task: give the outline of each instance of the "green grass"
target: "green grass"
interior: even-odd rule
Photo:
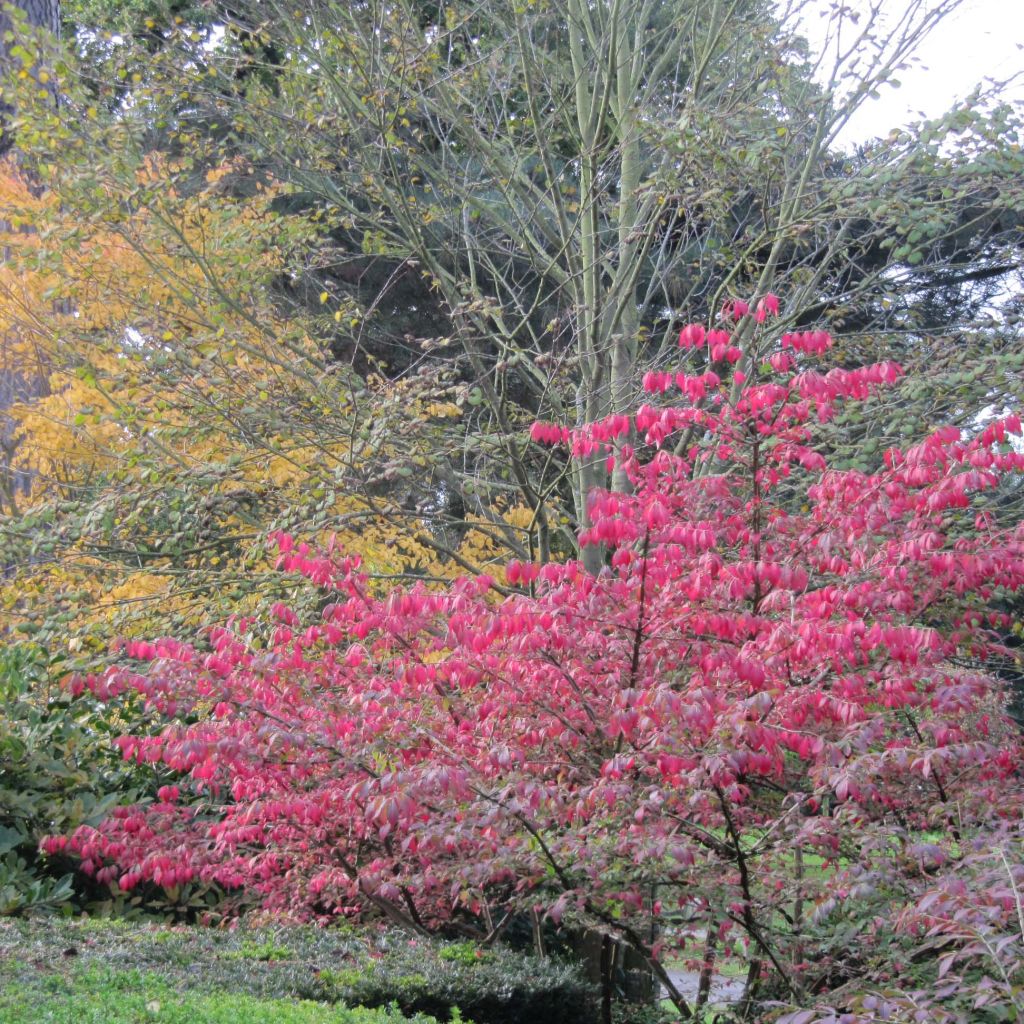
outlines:
[[[4,987],[0,995],[0,1019],[6,1024],[151,1024],[369,1024],[397,1024],[408,1020],[399,1013],[385,1009],[348,1008],[287,999],[262,999],[238,993],[216,992],[206,994],[176,990],[158,975],[89,966],[58,973],[41,970],[35,983]],[[417,1016],[416,1024],[436,1024],[433,1018]]]
[[[742,978],[747,975],[749,968],[749,964],[745,961],[734,958],[728,958],[716,963],[716,973],[725,978]]]

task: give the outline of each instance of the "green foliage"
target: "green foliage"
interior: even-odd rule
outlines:
[[[35,983],[11,985],[0,996],[0,1015],[6,1024],[35,1024],[42,1019],[58,1024],[137,1024],[143,1020],[164,1024],[234,1024],[239,1020],[251,1024],[397,1024],[408,1019],[394,1008],[369,1009],[326,1006],[311,1002],[280,999],[266,1000],[235,993],[180,993],[157,976],[94,966],[53,977],[45,971],[35,970]],[[31,976],[32,968],[14,964],[7,971],[20,969],[19,981]],[[417,1024],[437,1024],[432,1018],[417,1015],[410,1019]]]
[[[39,911],[62,908],[71,904],[74,896],[74,875],[67,873],[58,878],[41,875],[37,865],[10,851],[0,861],[0,915],[18,913],[26,910]],[[20,836],[15,830],[5,829],[6,837],[0,836],[0,842],[10,841],[12,833],[19,840]]]
[[[138,793],[141,780],[151,773],[124,765],[110,741],[115,730],[96,702],[69,702],[57,681],[63,667],[62,659],[31,643],[0,648],[0,787],[0,915],[65,908],[85,903],[90,896],[81,875],[72,875],[62,859],[49,860],[38,853],[38,842],[47,833],[72,831],[81,824],[95,824],[102,820],[117,803]]]
[[[678,1012],[668,1000],[656,1005],[620,1002],[614,1005],[613,1012],[613,1024],[676,1024],[678,1020]],[[710,1010],[706,1016],[701,1018],[700,1024],[713,1024],[715,1015]]]
[[[572,967],[499,949],[483,952],[470,943],[439,946],[428,941],[397,938],[374,958],[357,960],[354,966],[321,971],[317,980],[317,995],[325,999],[370,1006],[384,1006],[395,1003],[406,1012],[425,1012],[446,1020],[456,1007],[479,1024],[515,1024],[520,1021],[583,1024],[593,1020],[596,1012],[592,989]]]
[[[239,949],[226,954],[229,959],[246,959],[270,962],[286,960],[292,956],[291,951],[286,947],[279,945],[272,940],[268,940],[262,943],[244,942]]]
[[[85,910],[98,915],[166,915],[175,919],[216,914],[224,896],[218,888],[202,885],[171,891],[151,886],[126,894],[112,881],[105,884],[73,870],[73,862],[59,853],[48,855],[38,848],[45,835],[71,835],[79,826],[100,824],[118,804],[152,797],[163,781],[155,769],[124,761],[113,740],[130,723],[147,714],[139,701],[130,698],[109,704],[88,698],[71,700],[62,678],[75,667],[70,660],[32,640],[0,646],[0,831],[0,916]]]
[[[466,965],[476,965],[480,963],[493,961],[494,957],[493,953],[483,950],[473,942],[462,942],[444,946],[438,952],[438,958],[443,961],[458,963]]]
[[[53,964],[59,976],[49,976],[62,992],[78,991],[75,986],[108,991],[120,985],[167,1004],[161,1013],[173,1013],[179,1005],[194,1011],[193,1021],[219,1021],[219,1005],[237,1007],[235,1020],[262,1021],[263,1009],[284,1000],[312,1000],[322,1003],[374,1006],[382,1016],[346,1017],[344,1011],[308,1008],[294,1023],[373,1024],[390,1020],[387,1009],[392,1002],[415,1020],[465,1020],[481,1024],[528,1021],[589,1024],[595,1018],[593,993],[574,968],[501,949],[478,952],[472,943],[444,943],[387,932],[358,932],[347,926],[326,929],[311,927],[225,930],[179,926],[168,927],[89,919],[50,921],[44,930],[29,920],[0,921],[0,989],[34,991],[26,1005],[35,1007],[38,1016],[17,1016],[0,1001],[0,1021],[46,1020],[37,998],[46,980],[34,964]],[[249,1002],[242,1005],[215,994],[244,992]],[[83,1021],[90,1021],[91,1004],[79,1003]],[[110,964],[116,964],[121,975],[111,975]],[[123,1018],[112,1012],[109,1020],[119,1023]],[[170,1003],[160,992],[176,993]],[[198,996],[215,1000],[203,1005]],[[158,1015],[158,1021],[179,1019]],[[63,1002],[52,1007],[63,1013]]]

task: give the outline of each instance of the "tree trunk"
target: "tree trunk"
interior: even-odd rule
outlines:
[[[14,331],[7,329],[0,337],[0,513],[18,514],[18,494],[29,491],[30,475],[17,469],[14,462],[17,445],[15,426],[7,411],[12,406],[27,399],[47,394],[46,372],[40,367],[38,372],[29,374],[11,358],[15,340]],[[60,16],[59,0],[24,0],[12,5],[23,10],[27,24],[33,28],[48,30],[56,36],[59,32]],[[15,21],[0,9],[0,77],[5,78],[11,70],[10,50],[17,41],[9,42],[6,34],[14,31]],[[10,118],[15,109],[5,98],[0,100],[0,157],[14,151],[15,141],[8,127]],[[0,218],[0,236],[10,233],[14,226],[4,218]],[[10,259],[10,249],[0,243],[0,266]],[[50,76],[48,86],[57,102],[56,76]]]
[[[60,7],[59,0],[14,0],[11,5],[24,11],[26,23],[32,28],[49,30],[55,37],[59,35],[60,21]],[[7,33],[13,31],[15,23],[7,13],[0,9],[0,76],[6,77],[9,71],[10,49],[18,42],[16,37],[12,43],[7,41]],[[14,108],[5,99],[0,106],[0,113],[4,121],[0,125],[0,156],[14,148],[15,142],[7,127],[7,121]],[[51,90],[56,103],[57,92],[56,79],[52,75],[48,81],[47,88]]]

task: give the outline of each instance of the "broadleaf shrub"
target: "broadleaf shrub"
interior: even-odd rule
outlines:
[[[1022,747],[998,673],[1010,617],[993,606],[1024,586],[1024,527],[1001,527],[987,506],[999,484],[1024,472],[1018,416],[1002,415],[968,433],[942,427],[906,450],[888,449],[875,472],[832,468],[816,441],[817,425],[900,379],[895,364],[818,371],[832,339],[823,331],[784,335],[765,364],[728,388],[713,367],[743,363],[739,336],[686,328],[687,372],[652,371],[643,380],[653,404],[577,428],[535,423],[533,441],[564,447],[577,462],[604,458],[630,485],[619,492],[593,491],[579,542],[601,556],[602,571],[591,575],[580,562],[508,565],[502,587],[488,576],[376,592],[358,557],[275,534],[279,568],[323,587],[326,606],[313,621],[281,603],[266,621],[246,618],[212,630],[196,646],[171,638],[125,644],[121,662],[71,684],[105,702],[136,695],[164,725],[117,739],[125,758],[179,774],[155,803],[121,807],[99,827],[80,827],[66,844],[87,870],[118,889],[214,882],[258,897],[267,910],[305,920],[375,912],[420,931],[456,919],[485,933],[508,913],[527,912],[612,936],[642,956],[684,1015],[693,1010],[666,970],[668,955],[696,956],[741,939],[749,956],[744,1013],[760,999],[808,1007],[818,992],[847,982],[840,961],[868,962],[847,950],[810,959],[814,927],[834,913],[856,917],[882,888],[909,906],[961,859],[965,845],[1022,816]]]
[[[125,761],[112,742],[124,729],[138,726],[143,702],[131,698],[113,705],[92,698],[72,699],[60,680],[68,673],[64,658],[31,641],[0,646],[0,871],[0,915],[86,911],[97,914],[126,916],[156,914],[177,918],[223,914],[224,893],[216,886],[200,885],[175,890],[149,885],[131,892],[112,890],[101,881],[75,870],[76,862],[59,843],[42,843],[42,839],[53,832],[95,827],[125,801],[154,800],[168,774],[158,766]]]
[[[907,897],[894,886],[880,893],[873,914],[862,912],[857,919],[831,921],[827,941],[837,946],[846,939],[844,954],[861,957],[861,964],[823,994],[814,1007],[781,1016],[777,1024],[868,1024],[881,1020],[911,1024],[997,1024],[1024,1019],[1024,825],[1018,822],[965,843],[953,863]],[[858,884],[852,872],[845,872],[844,884]],[[841,964],[838,948],[829,959]]]
[[[47,858],[39,853],[39,839],[56,829],[67,830],[100,823],[118,803],[141,796],[141,781],[153,771],[122,761],[111,748],[111,740],[119,728],[104,718],[95,700],[72,701],[57,681],[63,663],[34,642],[22,643],[0,647],[0,846],[0,915],[83,907],[97,895],[95,883],[73,870],[74,863],[67,858]]]

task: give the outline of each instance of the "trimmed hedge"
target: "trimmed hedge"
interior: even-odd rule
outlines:
[[[506,950],[477,950],[470,944],[443,944],[393,935],[383,950],[349,966],[319,972],[313,998],[373,1007],[397,1004],[406,1014],[423,1013],[448,1021],[457,1006],[463,1017],[479,1024],[591,1024],[596,1018],[596,992],[575,967]]]
[[[43,1020],[55,1024],[133,1024],[151,1020],[156,1024],[354,1024],[439,1024],[434,1018],[418,1015],[409,1019],[393,1008],[351,1008],[291,999],[259,999],[245,994],[217,992],[205,994],[193,991],[180,993],[158,976],[106,968],[73,966],[67,974],[54,977],[37,969],[34,982],[0,990],[0,1019],[6,1024],[37,1024]]]

